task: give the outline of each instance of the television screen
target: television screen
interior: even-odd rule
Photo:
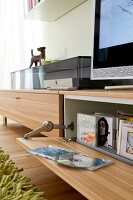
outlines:
[[[109,79],[116,78],[120,79],[122,77],[125,79],[129,78],[133,78],[133,41],[133,0],[96,0],[95,11],[95,19],[94,42],[93,60],[92,69],[92,79],[104,79],[102,78]]]
[[[133,1],[129,0],[116,0],[118,1],[110,0],[102,0],[100,11],[101,12],[100,27],[100,35],[99,48],[101,49],[114,46],[125,44],[133,42],[133,25],[132,27],[133,21]]]

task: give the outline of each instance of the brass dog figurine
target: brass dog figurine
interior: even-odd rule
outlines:
[[[29,68],[31,68],[34,62],[35,66],[39,65],[38,64],[38,61],[41,66],[41,59],[44,59],[45,61],[45,51],[46,47],[40,47],[36,49],[41,52],[40,55],[33,55],[33,49],[31,49],[31,56],[32,54],[30,66]]]

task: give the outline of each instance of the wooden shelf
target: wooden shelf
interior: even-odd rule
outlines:
[[[133,99],[133,90],[131,91],[125,90],[121,91],[115,90],[116,91],[110,90],[112,91],[102,90],[78,90],[76,91],[59,91],[61,92],[59,93],[64,95],[64,120],[65,118],[64,124],[69,124],[72,120],[74,123],[74,131],[72,132],[69,130],[65,130],[65,136],[67,139],[71,138],[71,137],[76,139],[78,134],[77,125],[77,113],[82,113],[87,114],[96,112],[97,113],[107,113],[112,115],[116,115],[117,111],[122,111],[126,113],[132,113]],[[117,150],[113,151],[111,149],[103,147],[94,147],[90,146],[90,148],[92,148],[95,150],[108,155],[122,161],[127,163],[128,164],[133,165],[133,160],[131,160],[127,158],[117,154]],[[89,146],[88,143],[83,142],[79,141],[79,143],[81,143],[84,145]]]
[[[116,200],[120,199],[125,200],[131,200],[132,198],[132,194],[133,189],[132,186],[133,179],[132,170],[132,166],[130,166],[120,161],[113,159],[115,158],[111,158],[114,162],[113,164],[97,170],[95,171],[91,171],[83,169],[76,169],[60,165],[54,161],[37,156],[35,157],[39,160],[46,166],[56,174],[64,180],[88,199],[91,200],[99,200],[103,199],[110,200]],[[52,137],[44,138],[40,137],[42,138],[36,137],[38,138],[33,138],[30,140],[26,140],[22,138],[18,138],[16,141],[26,149],[32,149],[42,147],[49,145],[54,145],[65,148],[74,150],[79,151],[86,154],[90,156],[103,158],[110,159],[110,157],[95,151],[79,144],[75,142],[66,142],[66,143],[62,141],[58,138],[50,138]]]
[[[26,19],[38,20],[49,21],[54,21],[61,17],[75,8],[86,1],[88,0],[56,0],[41,0],[28,14],[27,16],[26,14]]]

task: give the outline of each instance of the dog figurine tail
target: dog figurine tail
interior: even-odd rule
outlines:
[[[33,56],[33,49],[31,49],[31,56]]]

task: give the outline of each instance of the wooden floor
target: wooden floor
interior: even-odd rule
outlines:
[[[15,166],[21,168],[25,170],[21,173],[32,179],[31,180],[32,184],[36,184],[39,189],[40,190],[45,192],[45,195],[48,200],[86,200],[86,198],[84,197],[75,190],[46,167],[41,163],[33,156],[29,154],[27,154],[23,148],[18,144],[16,142],[16,138],[19,137],[23,137],[24,134],[30,131],[31,130],[14,122],[10,120],[8,120],[8,124],[7,125],[3,125],[2,120],[2,118],[0,118],[0,146],[8,153],[9,153],[11,159],[15,161]]]

